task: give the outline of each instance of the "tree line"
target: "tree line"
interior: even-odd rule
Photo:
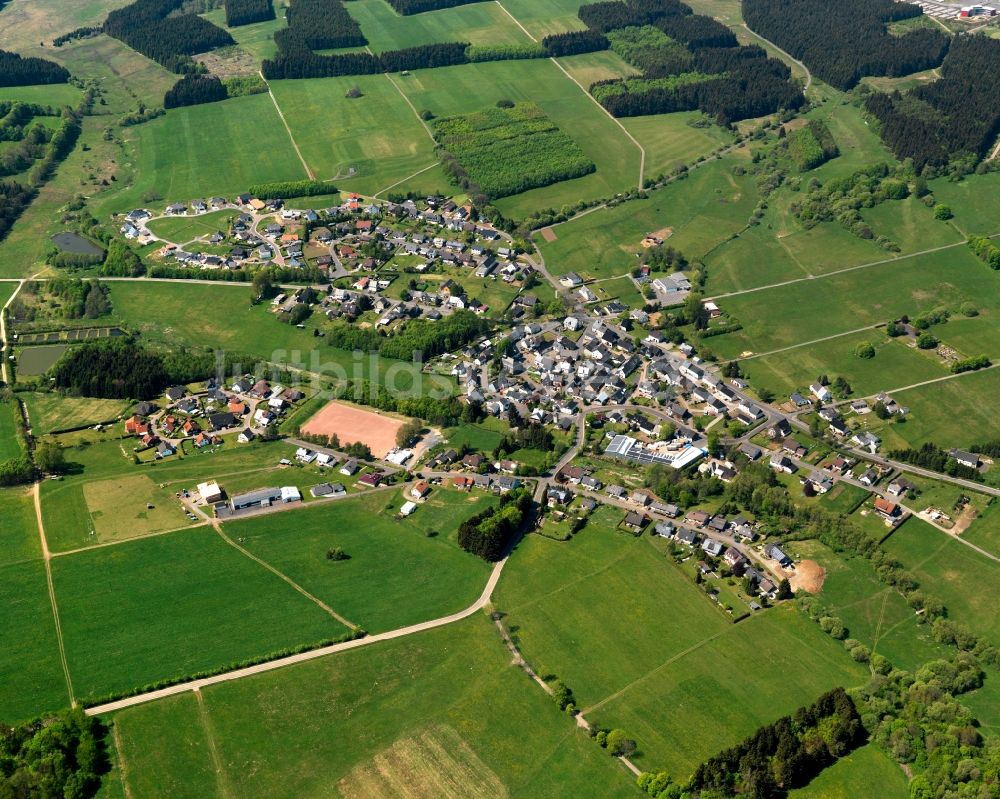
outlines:
[[[183,6],[183,0],[136,0],[129,5],[110,12],[103,26],[103,32],[121,41],[133,49],[174,72],[189,72],[198,71],[190,55],[234,44],[234,40],[227,32],[196,14],[172,14]]]
[[[888,23],[920,16],[923,12],[919,6],[892,0],[843,0],[834,6],[819,0],[742,0],[742,14],[749,27],[804,62],[818,77],[842,90],[850,90],[865,76],[883,76],[898,77],[939,66],[948,49],[949,36],[936,28],[919,28],[899,36],[891,34],[887,28]]]
[[[608,39],[600,30],[587,30],[547,35],[541,42],[547,53],[553,57],[559,57],[600,51],[609,49],[610,43]]]
[[[0,50],[0,86],[4,87],[29,85],[66,83],[69,79],[70,72],[60,65],[50,60],[34,57],[25,58],[11,51]]]
[[[524,489],[518,489],[501,496],[499,505],[490,507],[464,521],[459,527],[458,534],[459,546],[489,562],[494,562],[500,559],[508,546],[524,524],[532,504],[531,494]]]
[[[638,0],[612,0],[608,2],[599,2],[583,5],[578,10],[578,17],[589,29],[604,33],[632,26],[639,27],[653,24],[667,16],[680,16],[693,14],[691,8],[678,0],[652,0],[645,2]]]
[[[411,15],[424,12],[445,9],[482,1],[483,0],[387,0],[396,12],[402,15]]]
[[[226,26],[235,27],[275,19],[275,13],[272,0],[225,0]]]
[[[409,361],[419,352],[427,359],[460,348],[488,332],[492,326],[489,321],[468,310],[459,310],[437,321],[417,319],[409,322],[398,332],[391,334],[343,323],[335,324],[327,334],[326,341],[331,346],[348,351],[377,352],[386,357]]]
[[[354,53],[326,56],[320,55],[307,48],[300,47],[290,50],[281,50],[274,59],[264,60],[262,67],[264,76],[269,79],[285,79],[377,74],[385,72],[399,72],[427,68],[432,68],[471,63],[467,51],[469,43],[453,42],[424,45],[376,54],[368,53]]]
[[[302,180],[264,183],[254,184],[249,187],[249,193],[255,197],[263,200],[274,199],[282,199],[311,196],[316,196],[335,193],[338,189],[331,183],[326,181],[302,179]]]
[[[981,476],[975,468],[962,465],[949,456],[947,452],[931,442],[926,442],[919,448],[913,448],[890,450],[887,454],[887,458],[912,464],[927,469],[959,478],[974,480],[982,480]]]
[[[941,78],[903,94],[896,92],[890,94],[874,92],[866,98],[865,109],[878,120],[882,138],[899,159],[911,158],[919,171],[928,166],[944,166],[957,157],[970,157],[975,161],[985,156],[1000,132],[1000,86],[988,77],[1000,71],[1000,41],[981,36],[966,35],[955,38],[941,69]]]
[[[0,240],[4,239],[14,223],[31,203],[36,193],[34,187],[16,181],[0,180]]]
[[[843,688],[836,688],[819,697],[812,705],[801,707],[794,713],[762,727],[739,744],[723,751],[698,766],[691,779],[688,788],[697,794],[711,792],[712,796],[726,797],[739,796],[768,798],[785,796],[788,790],[804,786],[824,769],[862,744],[867,736],[858,711],[852,699]]]

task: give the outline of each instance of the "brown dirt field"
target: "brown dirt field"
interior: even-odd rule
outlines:
[[[370,411],[344,404],[337,401],[331,401],[301,427],[303,433],[327,436],[337,435],[342,445],[359,442],[367,445],[376,458],[384,458],[395,446],[397,432],[403,425],[402,421]]]
[[[796,564],[795,573],[788,579],[794,591],[801,589],[813,594],[819,593],[825,580],[826,572],[815,560],[802,560]]]
[[[414,737],[399,740],[368,762],[359,764],[337,785],[343,799],[505,799],[507,792],[502,782],[451,727],[437,726]]]
[[[972,523],[978,516],[978,511],[973,505],[967,505],[953,527],[950,531],[952,534],[958,536],[965,532]]]
[[[552,228],[543,228],[539,231],[542,237],[546,242],[552,242],[557,240],[557,236],[555,232]]]

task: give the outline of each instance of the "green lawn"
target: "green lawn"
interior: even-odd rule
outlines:
[[[299,645],[313,643],[344,634],[344,626],[271,573],[227,544],[208,527],[52,559],[52,568],[68,660],[77,697],[92,698],[139,687],[162,679],[177,678]]]
[[[20,411],[18,407],[13,401],[0,402],[0,463],[19,456],[22,451],[21,440],[17,433],[16,421]]]
[[[551,272],[557,276],[573,270],[582,276],[600,278],[626,274],[638,265],[642,239],[648,233],[657,233],[691,260],[703,255],[744,227],[758,197],[752,179],[732,175],[732,162],[715,162],[692,172],[687,179],[675,182],[649,195],[649,199],[622,204],[613,208],[599,210],[555,227],[556,240],[552,242],[536,241]]]
[[[32,490],[21,487],[0,489],[0,517],[3,521],[0,531],[0,564],[16,563],[41,558],[40,541],[37,526]]]
[[[450,446],[456,449],[460,449],[467,446],[472,450],[489,453],[498,445],[509,428],[500,420],[490,417],[479,423],[473,424],[465,424],[446,430],[445,434]]]
[[[531,40],[498,5],[493,3],[478,3],[435,11],[405,16],[398,15],[385,0],[358,0],[345,6],[359,23],[371,49],[377,53],[422,45],[446,42],[466,42],[476,45],[525,44]]]
[[[77,105],[82,97],[82,93],[80,89],[70,84],[54,84],[50,85],[0,87],[0,100],[9,101],[19,101],[44,105],[59,106],[68,105],[73,106]]]
[[[821,497],[820,503],[832,512],[848,514],[852,512],[869,496],[869,492],[862,488],[843,482],[838,482],[833,489]]]
[[[1000,555],[1000,506],[994,500],[985,511],[972,524],[963,535],[965,539],[991,552]],[[950,508],[944,507],[945,512],[949,512]]]
[[[147,225],[150,231],[158,237],[174,243],[183,244],[199,237],[213,234],[219,231],[225,232],[228,227],[229,220],[239,215],[232,210],[222,210],[194,216],[166,218],[154,220]]]
[[[906,799],[910,796],[906,774],[876,743],[870,743],[845,756],[819,774],[808,786],[788,792],[789,799],[849,799],[869,795],[876,785],[878,796],[887,799]]]
[[[529,662],[542,674],[555,673],[573,689],[590,722],[626,729],[639,742],[641,768],[664,768],[683,780],[702,759],[737,741],[763,723],[792,710],[834,685],[861,683],[863,673],[834,642],[791,606],[776,608],[734,625],[646,539],[637,539],[612,531],[622,512],[604,509],[568,544],[531,536],[522,543],[504,574],[495,602]],[[710,726],[697,719],[712,718]]]
[[[167,202],[184,202],[213,195],[233,195],[247,190],[252,183],[300,179],[307,177],[269,96],[265,94],[235,98],[222,102],[172,109],[164,116],[142,125],[123,129],[136,160],[132,180],[122,189],[101,200],[102,211],[123,211],[143,204],[143,198],[154,192]]]
[[[48,711],[62,709],[70,703],[60,660],[51,605],[48,597],[44,563],[39,559],[0,566],[0,590],[4,611],[0,625],[0,637],[4,643],[0,650],[0,716],[6,724],[31,718]]]
[[[43,435],[57,429],[66,429],[86,425],[91,425],[116,419],[130,408],[124,400],[108,400],[65,396],[58,393],[44,393],[32,392],[18,395],[26,402],[33,429],[36,435]]]
[[[306,161],[320,179],[333,179],[342,189],[369,193],[380,191],[437,161],[431,136],[389,78],[383,75],[302,80],[272,81],[271,87]],[[362,97],[351,99],[344,96],[351,87],[360,88]],[[403,81],[399,76],[393,76],[392,80]]]
[[[637,797],[633,776],[600,749],[511,661],[493,625],[481,615],[461,623],[408,638],[357,650],[203,690],[204,710],[199,713],[194,694],[130,709],[113,717],[124,744],[130,796],[136,799],[164,796],[164,786],[178,786],[178,797],[201,797],[223,792],[229,795],[305,799],[334,796],[402,796],[401,774],[416,795],[457,799],[470,796],[514,796],[531,799],[566,796]],[[205,744],[213,739],[222,771],[217,774]],[[158,774],[156,782],[142,774]]]
[[[991,235],[1000,231],[1000,173],[991,173],[984,175],[972,175],[957,183],[951,182],[944,178],[934,181],[931,186],[935,199],[950,206],[955,216],[953,223],[968,235]]]
[[[401,505],[410,498],[399,492],[386,492],[328,503],[306,510],[275,514],[223,525],[229,536],[240,539],[249,550],[290,577],[355,624],[371,632],[380,632],[456,612],[472,603],[480,593],[489,573],[485,562],[457,548],[458,523],[492,503],[490,496],[436,488],[408,519],[395,519]],[[327,560],[326,551],[339,545],[351,558],[337,563]],[[428,538],[428,530],[438,534]]]
[[[701,112],[678,112],[678,113],[633,117],[622,119],[622,124],[640,143],[646,151],[645,165],[647,177],[654,178],[661,174],[668,174],[680,164],[692,165],[699,156],[706,155],[719,147],[731,144],[735,137],[725,129],[711,123],[707,127],[695,126],[689,123],[708,120]]]
[[[948,609],[949,617],[966,625],[995,645],[1000,643],[1000,617],[995,612],[1000,584],[1000,563],[993,561],[917,519],[908,522],[883,545],[886,551],[901,562],[907,570],[913,573],[927,593],[939,597]]]

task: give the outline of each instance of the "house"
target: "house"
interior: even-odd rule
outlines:
[[[500,493],[503,494],[516,489],[521,485],[520,480],[519,479],[507,476],[500,476],[493,479],[493,484]]]
[[[870,487],[876,484],[880,478],[880,474],[872,469],[868,469],[859,476],[858,481],[864,485]]]
[[[626,528],[634,532],[641,532],[641,531],[648,521],[643,514],[634,511],[628,513],[622,523]]]
[[[358,459],[354,458],[349,458],[339,470],[342,475],[349,476],[354,475],[359,469]]]
[[[156,458],[160,459],[172,456],[176,451],[174,447],[167,442],[160,442],[157,447]]]
[[[378,487],[384,475],[378,472],[370,472],[365,474],[358,480],[358,484],[364,486],[373,488]]]
[[[718,540],[706,537],[702,542],[701,547],[705,553],[713,557],[717,557],[723,552],[724,545]]]
[[[808,483],[817,494],[824,494],[833,488],[834,483],[832,478],[817,469],[810,473],[809,477],[802,481],[804,484]]]
[[[462,462],[465,467],[470,469],[477,470],[485,460],[481,454],[475,453],[471,453],[463,457]]]
[[[413,486],[410,490],[410,496],[417,500],[424,499],[430,492],[430,485],[424,481],[420,481]]]
[[[821,402],[829,402],[833,398],[831,393],[827,387],[817,382],[809,386],[810,392]]]
[[[309,464],[316,460],[317,454],[311,450],[301,447],[296,450],[295,458],[303,464]]]
[[[692,548],[696,545],[699,539],[698,534],[688,528],[681,528],[675,538],[680,542]]]
[[[209,423],[214,431],[228,429],[237,425],[237,420],[233,413],[227,411],[215,413],[209,415]]]
[[[886,519],[892,519],[900,514],[900,507],[892,501],[882,497],[876,497],[874,504],[874,508],[880,515]]]
[[[889,483],[885,492],[894,497],[901,497],[911,491],[916,490],[916,486],[904,478],[898,477]]]
[[[777,545],[772,544],[765,547],[764,552],[765,556],[779,563],[783,568],[787,568],[793,565],[791,558]]]
[[[745,571],[749,561],[741,552],[734,547],[728,547],[724,555],[724,561],[736,576],[741,576]]]
[[[673,523],[668,521],[661,521],[656,524],[654,529],[657,535],[664,538],[672,539],[675,535],[676,529]]]
[[[791,427],[787,419],[782,418],[767,430],[767,434],[772,440],[781,439],[791,434]]]
[[[639,490],[634,490],[629,497],[629,502],[639,505],[640,507],[644,507],[649,504],[651,500],[649,496],[646,492]]]
[[[324,467],[332,465],[336,462],[336,458],[330,454],[322,452],[316,454],[316,462],[318,466]]]
[[[711,517],[706,511],[693,511],[688,513],[685,519],[685,522],[702,527],[706,525]]]
[[[149,432],[150,427],[148,422],[138,414],[134,415],[125,422],[125,430],[127,434],[140,436],[145,435]]]
[[[881,439],[872,433],[868,432],[859,432],[853,435],[850,441],[857,446],[861,448],[867,449],[874,454],[878,449],[881,443]]]
[[[180,400],[187,395],[187,389],[183,386],[172,386],[167,389],[165,393],[167,400],[172,403]]]
[[[948,454],[950,458],[955,459],[960,465],[977,470],[980,466],[980,457],[976,454],[956,449],[951,449]]]
[[[314,498],[325,497],[337,497],[346,495],[346,488],[340,483],[323,483],[310,488],[310,493]]]
[[[568,272],[560,277],[559,280],[560,284],[567,288],[573,289],[577,288],[583,284],[582,278],[574,272]]]
[[[213,504],[222,500],[223,493],[216,481],[209,481],[197,484],[197,490],[203,501],[208,504]]]
[[[298,488],[293,486],[285,486],[280,489],[280,493],[282,502],[287,503],[297,501],[301,501],[302,497]]]
[[[566,505],[573,500],[573,494],[566,488],[559,486],[549,486],[546,494],[549,507],[556,505]]]
[[[249,428],[245,428],[239,435],[237,439],[239,443],[248,443],[254,440],[256,437],[252,430]]]
[[[792,474],[797,471],[797,468],[787,455],[780,453],[774,453],[770,459],[770,467],[775,470],[789,474]]]
[[[472,478],[463,476],[461,477],[456,477],[452,479],[452,484],[455,488],[463,490],[470,490],[472,487],[474,482]]]
[[[749,442],[745,442],[739,446],[739,452],[746,456],[751,462],[758,460],[762,454],[761,448]]]

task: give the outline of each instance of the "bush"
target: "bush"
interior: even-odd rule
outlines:
[[[857,346],[855,352],[856,356],[862,359],[871,359],[875,357],[876,353],[874,345],[869,342],[863,342]]]
[[[953,218],[953,213],[950,205],[939,203],[934,206],[934,217],[938,220],[949,220]]]

